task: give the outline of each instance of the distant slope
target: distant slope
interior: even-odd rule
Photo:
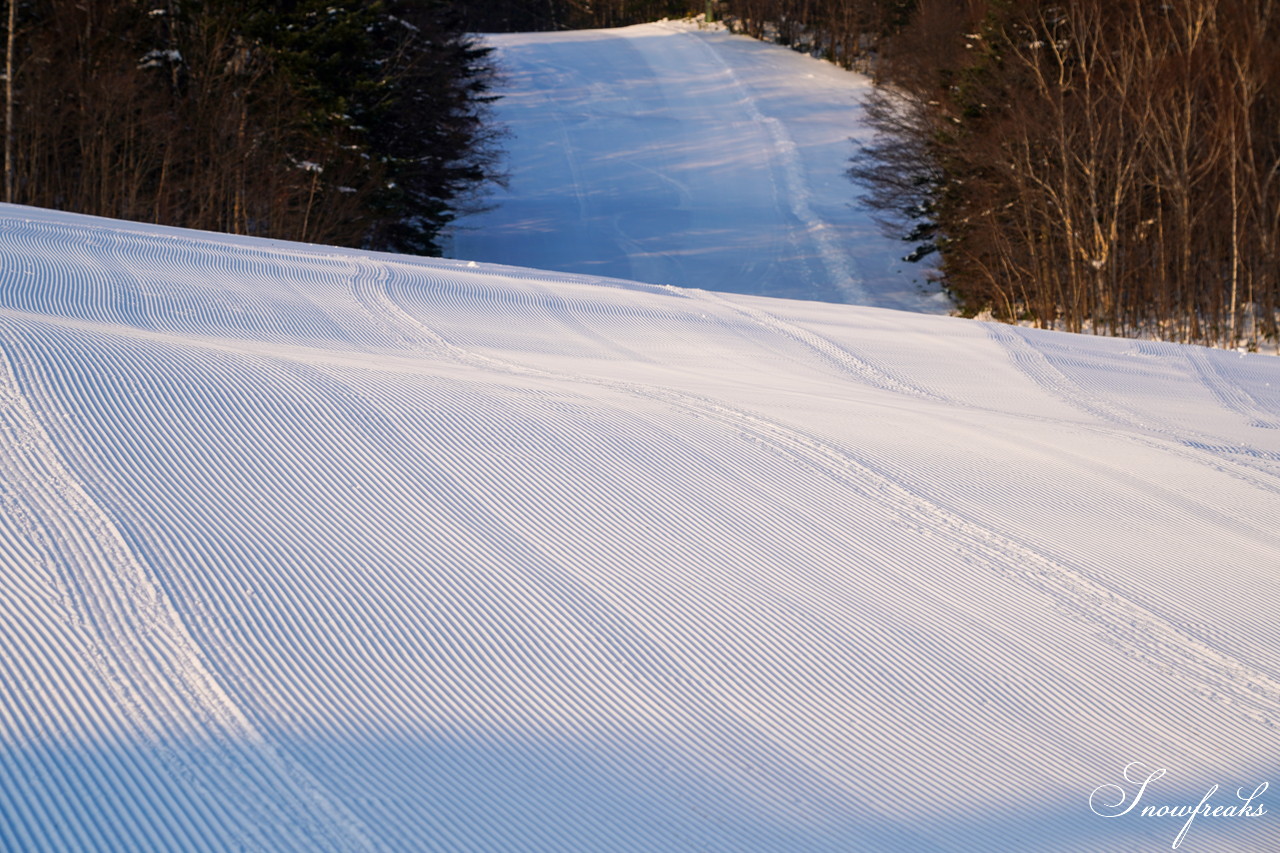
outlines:
[[[1221,804],[1277,774],[1280,715],[1280,360],[1169,345],[1061,335],[897,312],[766,299],[183,232],[4,206],[0,227],[0,850],[1148,851],[1168,849],[1182,820],[1092,815],[1088,795],[1135,760],[1169,772],[1146,793],[1151,804],[1193,804],[1215,783]],[[1181,849],[1222,853],[1274,847],[1275,809],[1259,819],[1198,819]]]
[[[507,143],[510,189],[495,193],[491,212],[462,219],[449,254],[458,257],[725,291],[939,312],[949,305],[933,286],[925,291],[922,267],[901,261],[906,245],[884,237],[855,200],[855,188],[843,175],[856,151],[850,137],[865,137],[859,96],[868,79],[778,46],[676,21],[608,30],[488,35],[506,79],[496,113],[513,133]]]

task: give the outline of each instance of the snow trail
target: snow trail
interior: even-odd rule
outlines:
[[[1170,768],[1159,802],[1195,801],[1211,784],[1251,788],[1275,772],[1280,699],[1278,430],[1258,427],[1280,413],[1280,369],[1274,359],[985,326],[944,317],[694,290],[614,279],[259,241],[7,207],[0,211],[0,848],[20,849],[917,851],[1163,849],[1177,832],[1154,820],[1106,821],[1088,812],[1087,796],[1132,760]],[[1197,825],[1188,843],[1218,853],[1267,848],[1276,826],[1262,821]]]
[[[856,152],[850,138],[866,136],[858,114],[865,78],[782,48],[677,21],[607,30],[488,36],[507,81],[495,109],[512,131],[507,145],[511,187],[494,195],[491,211],[461,219],[452,239],[452,256],[722,291],[902,308],[936,313],[947,309],[935,286],[924,287],[924,270],[901,260],[903,244],[882,235],[843,173]]]

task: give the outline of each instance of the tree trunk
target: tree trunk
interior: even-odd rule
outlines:
[[[7,38],[5,76],[5,110],[4,175],[5,203],[14,203],[14,165],[13,160],[14,138],[14,60],[16,17],[16,8],[18,0],[9,0],[7,11]]]

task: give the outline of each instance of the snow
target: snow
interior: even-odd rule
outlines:
[[[510,188],[495,192],[489,212],[462,218],[448,253],[454,257],[730,292],[946,313],[951,304],[926,278],[927,268],[901,260],[911,246],[882,235],[844,173],[857,151],[853,141],[870,141],[861,121],[861,100],[869,79],[788,49],[684,22],[667,21],[618,29],[486,36],[506,81],[495,111],[511,132],[507,145]]]
[[[169,50],[153,50],[143,55],[139,61],[139,68],[149,68],[162,67],[166,62],[174,64],[180,64],[183,60],[181,53],[176,50],[171,49]]]
[[[22,850],[307,850],[1146,851],[1168,849],[1185,821],[1139,815],[1142,806],[1195,805],[1214,784],[1221,807],[1276,777],[1280,715],[1280,360],[1176,345],[1074,336],[913,313],[749,296],[461,261],[409,258],[169,229],[1,206],[0,224],[0,848]],[[1222,852],[1269,849],[1280,829],[1271,814],[1196,818],[1179,849]],[[1131,813],[1103,818],[1118,792],[1133,797],[1137,780],[1165,768]]]

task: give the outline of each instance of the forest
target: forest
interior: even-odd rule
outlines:
[[[488,118],[492,73],[485,50],[470,38],[456,9],[442,0],[256,2],[252,0],[8,0],[6,11],[4,194],[5,201],[146,222],[320,243],[434,255],[440,230],[471,202],[486,180],[498,179],[499,131]]]
[[[1262,340],[1275,341],[1280,303],[1280,51],[1280,5],[1270,0],[1071,0],[1055,3],[1010,0],[962,3],[921,0],[910,21],[885,42],[875,68],[884,84],[870,105],[882,138],[853,169],[890,220],[918,242],[917,253],[938,249],[944,280],[964,310],[1061,328],[1256,349]]]

